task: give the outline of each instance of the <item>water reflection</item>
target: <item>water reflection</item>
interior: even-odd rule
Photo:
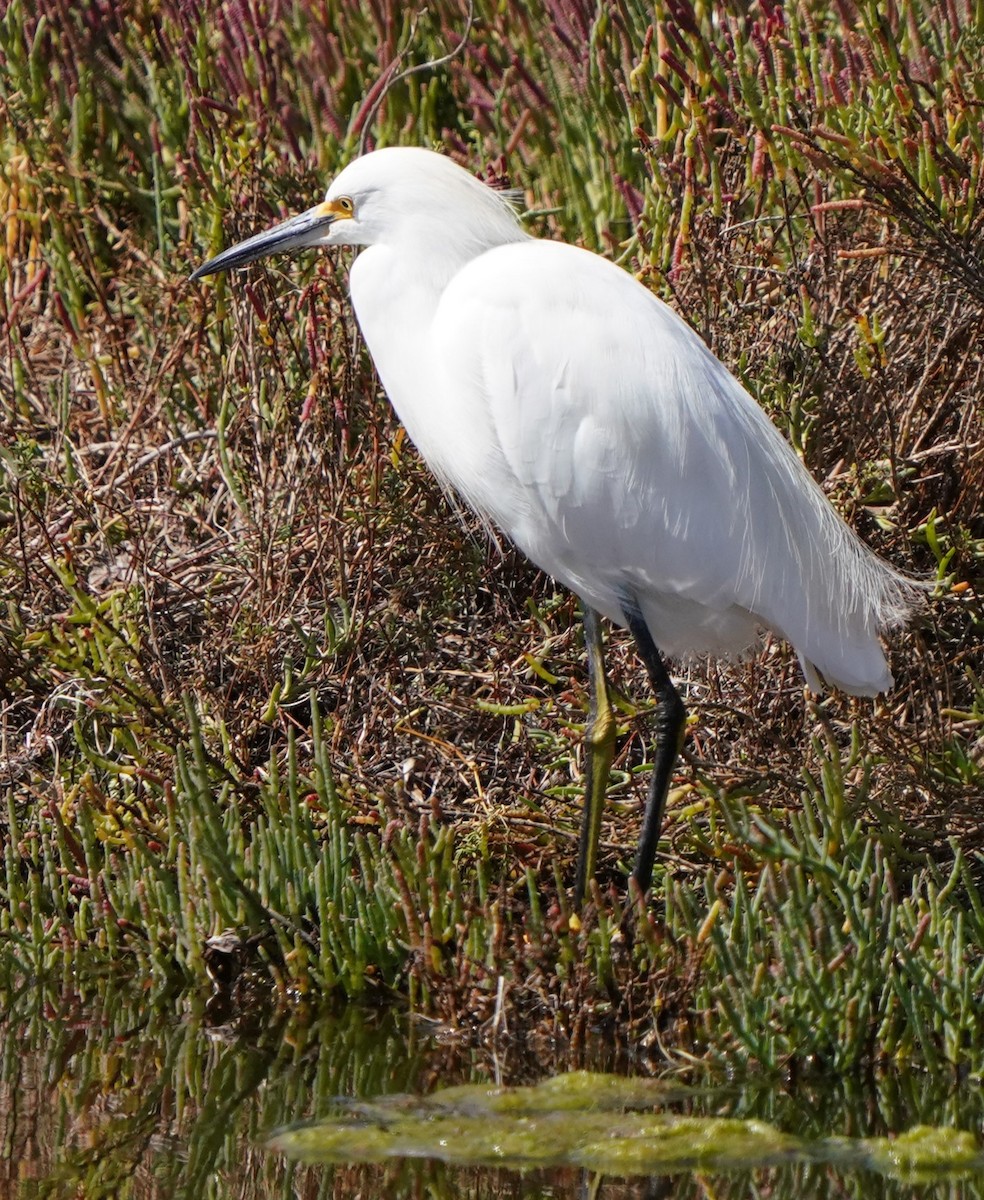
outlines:
[[[572,1168],[522,1173],[409,1161],[373,1166],[329,1166],[291,1163],[263,1148],[268,1134],[278,1126],[330,1114],[335,1097],[371,1097],[400,1092],[426,1093],[462,1081],[527,1084],[569,1067],[641,1069],[601,1041],[572,1062],[560,1047],[509,1045],[496,1055],[393,1011],[296,1012],[249,1026],[209,1026],[204,1006],[183,995],[154,1003],[107,985],[85,1000],[65,981],[63,988],[30,985],[3,997],[5,1015],[0,1023],[0,1196],[173,1198],[366,1197],[572,1198],[618,1200],[653,1198],[824,1197],[984,1199],[984,1181],[977,1177],[911,1186],[877,1176],[845,1173],[814,1164],[730,1174],[673,1176],[662,1179],[603,1180]],[[977,1087],[894,1073],[877,1080],[838,1080],[783,1091],[754,1084],[703,1092],[675,1102],[676,1111],[760,1118],[803,1137],[880,1135],[927,1123],[981,1131],[984,1103]]]

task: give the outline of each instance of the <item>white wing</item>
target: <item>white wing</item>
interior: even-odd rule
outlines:
[[[739,651],[754,640],[756,627],[767,626],[793,643],[812,682],[811,663],[831,682],[858,693],[875,693],[892,683],[876,633],[908,611],[908,583],[878,560],[845,526],[772,423],[686,324],[625,272],[597,256],[561,243],[531,240],[493,249],[466,266],[446,288],[431,327],[440,375],[441,411],[455,410],[455,431],[445,428],[425,457],[477,511],[495,520],[533,561],[618,623],[627,593],[637,598],[657,645],[670,654]]]

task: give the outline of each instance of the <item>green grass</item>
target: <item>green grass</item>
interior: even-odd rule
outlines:
[[[0,8],[0,195],[5,251],[0,257],[0,691],[5,815],[0,818],[0,958],[7,976],[91,977],[135,969],[153,997],[209,989],[210,939],[232,930],[232,960],[282,1005],[305,993],[398,997],[456,1024],[491,1030],[502,1013],[578,1038],[595,1021],[682,1053],[785,1070],[901,1062],[981,1070],[982,645],[984,297],[981,191],[984,9],[916,3],[893,25],[875,3],[750,12],[737,5],[610,8],[478,4],[462,52],[383,89],[385,73],[443,57],[467,28],[467,6],[444,5],[393,26],[362,6],[269,3],[260,24],[239,7],[201,12],[168,2],[128,10],[14,1]],[[665,924],[646,916],[628,937],[620,913],[648,770],[646,694],[622,637],[611,638],[621,723],[599,888],[581,921],[569,913],[586,688],[572,601],[449,507],[382,401],[347,308],[344,257],[316,256],[199,287],[187,273],[221,246],[313,201],[362,140],[439,145],[477,172],[523,188],[533,230],[578,241],[616,258],[679,308],[769,410],[852,525],[895,564],[939,581],[930,609],[892,647],[897,689],[874,705],[833,697],[808,703],[791,653],[774,644],[748,664],[682,666],[694,717],[671,805],[656,891],[665,895]]]

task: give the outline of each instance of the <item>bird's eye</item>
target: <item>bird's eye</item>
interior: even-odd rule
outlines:
[[[342,196],[336,202],[336,206],[339,211],[347,216],[351,216],[354,211],[354,204],[351,198],[347,196]]]

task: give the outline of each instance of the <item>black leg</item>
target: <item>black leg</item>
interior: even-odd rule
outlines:
[[[682,744],[686,712],[681,699],[672,682],[646,624],[637,607],[630,602],[624,609],[625,619],[646,669],[658,701],[655,720],[655,759],[648,801],[633,874],[643,894],[649,888],[662,825],[665,801],[674,766]]]
[[[589,690],[590,702],[586,741],[585,772],[585,794],[573,904],[578,908],[583,899],[588,880],[595,876],[600,828],[615,740],[615,722],[610,703],[604,665],[604,649],[599,615],[582,602],[582,615],[589,674]]]

